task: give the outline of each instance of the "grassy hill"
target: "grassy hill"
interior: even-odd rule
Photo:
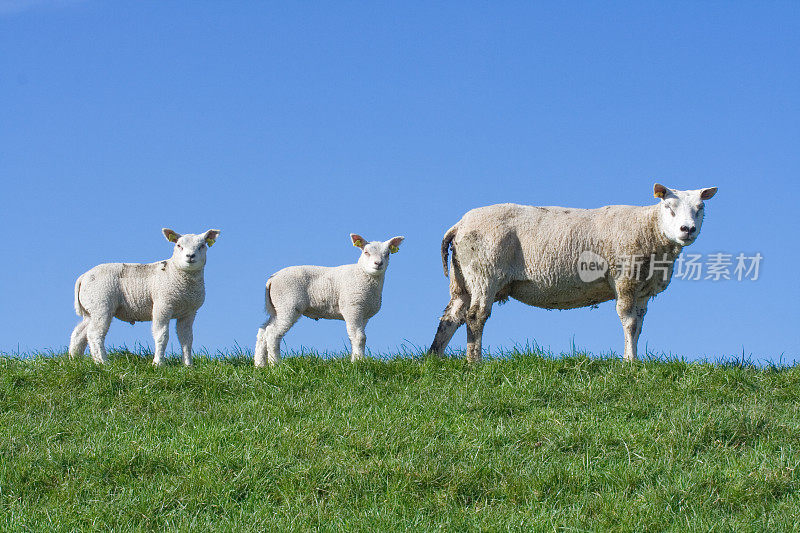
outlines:
[[[355,364],[309,356],[288,358],[276,369],[256,370],[246,358],[200,359],[191,370],[175,365],[154,369],[145,358],[124,352],[112,354],[110,365],[100,368],[86,359],[73,362],[62,356],[24,360],[0,356],[0,530],[42,530],[107,529],[399,531],[408,529],[569,530],[781,531],[797,529],[800,503],[800,369],[655,361],[632,364],[584,357],[548,358],[531,353],[471,366],[455,359],[401,358]]]

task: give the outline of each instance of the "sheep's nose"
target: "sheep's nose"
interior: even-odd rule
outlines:
[[[383,261],[375,261],[374,263],[377,268],[379,268],[383,265]]]
[[[193,254],[188,254],[185,256],[189,259],[194,259],[196,255],[195,253],[191,253]]]
[[[680,229],[681,231],[686,233],[690,235],[694,233],[696,230],[696,226],[681,226]]]

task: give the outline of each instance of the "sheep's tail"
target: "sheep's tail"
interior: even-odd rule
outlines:
[[[270,289],[272,280],[271,276],[267,281],[265,291],[265,311],[272,317],[276,317],[276,311],[273,304],[270,294]]]
[[[80,304],[79,294],[83,276],[82,275],[77,278],[75,285],[74,294],[74,306],[77,316],[84,317],[88,316],[88,311]]]
[[[458,223],[451,227],[445,234],[442,241],[441,246],[441,254],[444,273],[445,277],[449,277],[449,273],[448,258],[450,247],[453,240],[458,229]]]

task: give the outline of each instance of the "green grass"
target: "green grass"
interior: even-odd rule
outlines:
[[[459,359],[403,358],[358,363],[310,356],[287,358],[277,369],[255,369],[245,357],[199,358],[194,368],[152,368],[145,356],[117,352],[106,367],[62,357],[0,358],[0,530],[325,530],[560,530],[797,531],[800,514],[800,368],[662,361],[626,364],[617,360],[580,357],[550,358],[535,354],[513,355],[471,367]]]

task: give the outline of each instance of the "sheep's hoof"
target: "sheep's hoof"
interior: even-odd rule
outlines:
[[[156,360],[154,359],[152,363],[154,365],[152,366],[159,367],[164,366],[164,361],[162,360]]]
[[[468,345],[467,351],[466,358],[469,363],[477,363],[481,362],[482,358],[482,354],[480,349],[470,348]]]

